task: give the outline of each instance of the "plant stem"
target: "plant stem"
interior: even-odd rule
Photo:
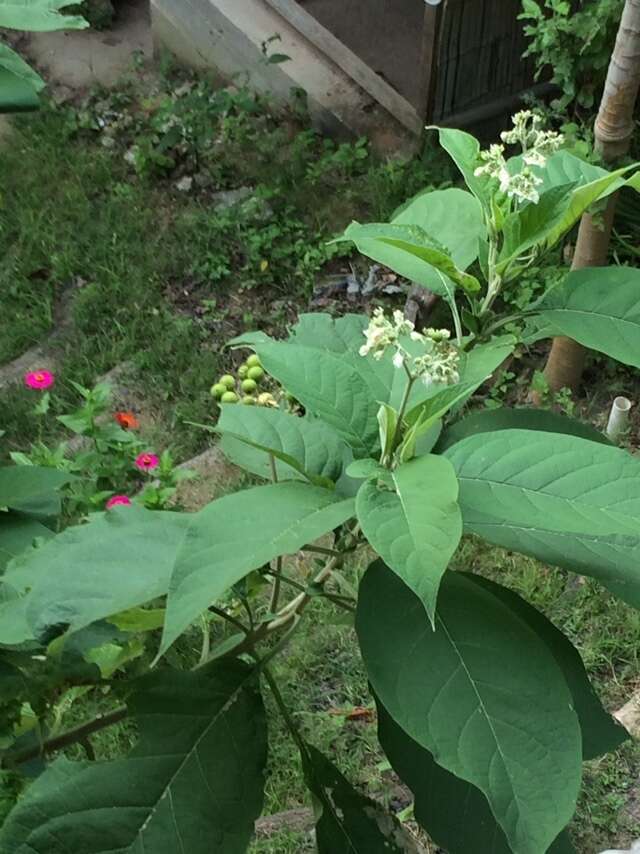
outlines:
[[[287,584],[297,590],[303,592],[307,589],[304,585],[282,574],[280,576],[281,583]],[[272,577],[276,576],[273,570],[265,570],[265,574],[269,575]]]
[[[402,428],[404,416],[407,408],[411,392],[416,379],[410,372],[405,363],[403,361],[403,366],[408,378],[407,386],[405,387],[398,414],[398,418],[391,448],[390,458],[399,445],[402,437]],[[385,458],[384,463],[389,464],[392,460]]]
[[[210,652],[210,631],[208,619],[205,612],[202,618],[202,625],[203,637],[202,648],[200,658],[200,662],[202,663],[208,659]]]
[[[278,479],[275,459],[274,455],[270,452],[269,458],[272,480],[274,483],[278,483]]]
[[[301,593],[281,609],[273,619],[260,625],[247,634],[246,638],[238,646],[234,648],[233,653],[236,657],[244,653],[250,653],[254,650],[257,643],[263,640],[270,634],[288,624],[296,615],[300,615],[312,597],[306,591]],[[329,560],[323,568],[313,580],[313,585],[319,585],[324,583],[341,563],[343,558],[342,554]]]
[[[488,226],[489,241],[488,264],[488,285],[487,292],[481,306],[480,312],[480,316],[486,314],[490,309],[501,288],[502,282],[501,276],[496,273],[496,266],[498,258],[498,246],[497,233],[495,228],[495,224],[491,221]]]
[[[211,612],[215,614],[241,630],[243,633],[247,634],[251,631],[241,621],[214,605],[210,605],[208,609]]]
[[[274,579],[270,602],[269,613],[273,613],[277,610],[281,589],[282,559],[281,555],[276,561],[276,568],[273,574]]]
[[[277,706],[294,741],[301,752],[306,756],[307,750],[306,746],[290,713],[283,698],[278,685],[268,667],[264,667],[262,671],[271,691]]]
[[[306,545],[300,551],[320,554],[331,557],[334,557],[340,554],[340,553],[333,549],[316,546]]]
[[[41,744],[12,753],[7,753],[2,759],[1,766],[8,767],[15,766],[40,756],[66,748],[78,742],[82,743],[92,734],[120,722],[128,716],[128,710],[126,706],[121,706],[108,713],[98,715],[93,719],[45,741]]]

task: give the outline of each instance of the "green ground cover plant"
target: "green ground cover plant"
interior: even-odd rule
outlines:
[[[558,96],[551,101],[551,107],[560,115],[570,114],[588,116],[596,107],[603,88],[623,6],[623,0],[543,0],[522,0],[522,11],[520,18],[525,21],[524,31],[531,42],[524,56],[535,56],[538,78],[549,79],[558,87]]]
[[[155,83],[135,75],[114,93],[98,92],[77,106],[49,106],[16,122],[15,144],[4,149],[0,164],[3,192],[0,210],[0,363],[43,341],[63,318],[66,297],[72,297],[71,326],[62,328],[52,345],[58,359],[57,400],[68,409],[77,404],[77,394],[66,377],[87,387],[119,363],[132,362],[131,378],[156,415],[158,445],[171,445],[183,459],[201,447],[202,435],[187,423],[206,420],[213,411],[208,391],[215,373],[223,367],[219,354],[225,339],[259,322],[266,329],[280,328],[308,303],[317,276],[339,250],[326,244],[353,217],[387,218],[405,196],[433,180],[431,157],[384,162],[376,158],[365,143],[335,144],[309,129],[305,116],[275,117],[267,102],[241,89],[232,93],[169,70]],[[0,391],[5,439],[3,451],[24,449],[29,440],[36,440],[29,402],[19,387]],[[145,152],[161,150],[175,165],[149,170],[135,159],[136,148]],[[242,189],[245,195],[236,205],[222,206],[217,194]],[[208,129],[194,135],[189,128],[166,140],[176,121]],[[194,177],[191,191],[181,191],[175,186],[183,177]],[[450,179],[448,167],[437,170],[438,185]],[[45,441],[57,438],[45,428]]]
[[[521,149],[508,161],[500,145],[483,152],[473,136],[445,129],[439,135],[470,188],[425,191],[401,207],[390,223],[349,226],[344,234],[365,254],[441,295],[451,310],[453,329],[418,329],[399,311],[358,315],[301,314],[284,339],[257,330],[234,337],[229,347],[252,354],[211,388],[222,410],[214,431],[226,456],[258,483],[218,498],[193,515],[114,502],[105,512],[23,548],[33,525],[49,527],[70,474],[36,466],[4,467],[5,537],[14,554],[1,578],[0,633],[5,691],[3,767],[12,774],[126,718],[138,732],[129,751],[96,761],[89,742],[86,758],[60,756],[49,762],[12,810],[0,832],[0,851],[93,854],[114,850],[207,851],[213,838],[221,851],[246,851],[264,804],[268,750],[267,711],[278,716],[298,754],[301,777],[315,805],[315,844],[320,853],[409,851],[412,843],[390,804],[362,793],[300,724],[300,711],[278,677],[278,660],[290,658],[314,600],[324,603],[322,614],[354,623],[361,664],[357,703],[375,710],[379,749],[413,798],[413,818],[435,843],[452,854],[576,852],[569,831],[582,787],[583,764],[623,749],[629,735],[606,711],[570,638],[535,605],[539,583],[553,588],[555,570],[529,564],[529,597],[523,581],[513,589],[464,565],[463,533],[592,580],[591,599],[600,587],[635,610],[640,604],[637,568],[640,470],[638,460],[587,424],[554,412],[502,407],[465,415],[462,407],[514,351],[524,319],[529,339],[560,332],[628,365],[638,367],[638,273],[623,266],[569,274],[518,317],[497,312],[498,298],[571,229],[585,209],[623,185],[635,190],[639,178],[631,167],[610,174],[571,155],[532,113],[521,113],[502,140]],[[50,730],[61,704],[99,687],[109,708],[76,728]]]

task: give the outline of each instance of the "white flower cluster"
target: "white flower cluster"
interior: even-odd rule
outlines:
[[[548,157],[559,149],[563,142],[563,136],[555,132],[542,130],[543,119],[531,111],[521,111],[512,118],[513,130],[502,132],[501,139],[507,145],[521,145],[524,165],[518,174],[510,174],[504,154],[505,145],[492,144],[489,149],[480,153],[483,164],[474,171],[476,176],[486,175],[499,181],[501,192],[520,201],[527,201],[537,204],[540,198],[538,188],[543,179],[533,171],[532,167],[544,168]]]
[[[422,333],[416,331],[413,323],[405,318],[401,311],[394,311],[392,321],[386,317],[382,308],[377,308],[364,332],[366,343],[358,350],[361,356],[373,355],[374,359],[380,360],[389,347],[394,347],[393,365],[400,370],[404,365],[413,377],[422,379],[425,385],[437,384],[452,384],[459,381],[459,350],[449,342],[450,334],[448,330],[424,329]],[[425,352],[418,356],[411,355],[402,344],[402,337],[408,337],[414,341],[421,342]]]
[[[389,346],[395,346],[399,349],[399,338],[404,335],[408,335],[416,340],[420,336],[414,330],[414,324],[405,318],[401,311],[397,310],[393,312],[393,322],[387,319],[382,308],[376,308],[368,326],[364,331],[366,342],[359,350],[360,356],[365,356],[371,353],[376,360],[380,360]]]

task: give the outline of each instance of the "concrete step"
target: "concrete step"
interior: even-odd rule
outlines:
[[[263,0],[151,0],[152,31],[156,46],[167,48],[181,61],[196,67],[215,69],[223,80],[247,84],[256,90],[270,95],[278,102],[284,104],[291,102],[292,89],[303,89],[307,94],[309,110],[313,121],[321,131],[340,137],[367,135],[375,147],[382,151],[408,153],[415,148],[416,138],[366,92],[347,74],[312,44]],[[289,62],[267,64],[263,51],[265,41],[276,34],[280,37],[271,50],[290,57]]]

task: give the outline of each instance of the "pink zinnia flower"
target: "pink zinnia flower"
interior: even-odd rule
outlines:
[[[129,497],[125,495],[114,495],[107,501],[106,506],[107,509],[111,509],[113,507],[121,505],[131,505],[131,501]]]
[[[138,469],[142,471],[149,471],[154,469],[158,466],[159,462],[158,456],[152,453],[142,453],[135,459],[135,464]]]
[[[45,390],[51,387],[54,383],[54,375],[50,371],[44,370],[30,371],[25,375],[24,380],[26,386],[36,390]]]

